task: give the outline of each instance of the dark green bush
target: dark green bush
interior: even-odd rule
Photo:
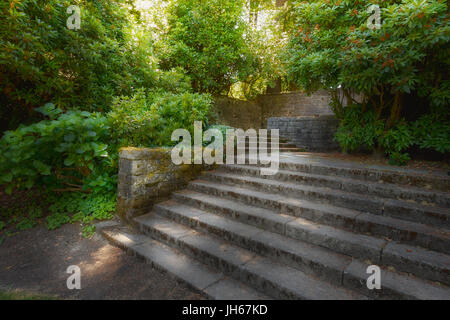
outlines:
[[[0,184],[7,184],[7,192],[11,192],[12,188],[30,188],[36,184],[48,186],[60,191],[111,192],[115,190],[117,170],[118,149],[123,146],[147,147],[175,145],[171,140],[172,132],[182,127],[193,132],[194,121],[203,121],[207,126],[207,119],[212,101],[211,96],[186,92],[182,94],[154,92],[147,93],[142,88],[131,97],[117,98],[113,104],[111,112],[106,116],[99,113],[90,113],[86,111],[73,111],[63,112],[51,103],[37,110],[49,119],[27,126],[20,126],[16,131],[7,131],[0,140]]]
[[[98,166],[106,166],[110,161],[110,155],[106,141],[108,136],[109,129],[107,118],[97,113],[91,113],[84,111],[69,111],[65,113],[48,103],[45,107],[37,109],[49,119],[28,126],[21,125],[17,130],[6,132],[0,141],[0,183],[7,184],[7,193],[13,188],[30,188],[36,184],[52,186],[58,186],[69,191],[71,190],[86,191],[85,179],[89,178]]]
[[[344,109],[344,110],[340,126],[336,135],[336,138],[345,152],[361,151],[372,150],[378,148],[378,141],[383,132],[384,128],[383,121],[376,121],[376,114],[372,111],[364,112],[360,105],[353,105]]]
[[[443,154],[450,152],[450,118],[443,113],[425,115],[421,117],[416,121],[411,122],[401,121],[394,127],[389,129],[384,120],[376,120],[376,114],[372,111],[365,111],[362,105],[353,105],[343,109],[341,123],[335,138],[339,143],[342,149],[347,152],[360,151],[381,150],[389,156],[392,164],[404,164],[411,159],[407,151],[410,147],[415,146],[421,149],[426,149],[438,152]]]
[[[423,116],[411,125],[414,133],[416,143],[420,148],[434,150],[441,153],[446,153],[450,152],[450,116],[448,111],[446,112],[436,113]]]

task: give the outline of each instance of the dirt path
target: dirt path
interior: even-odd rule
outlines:
[[[5,240],[0,246],[0,289],[7,290],[11,289],[55,296],[66,299],[204,299],[200,295],[166,275],[154,269],[134,257],[128,256],[121,250],[110,245],[98,235],[91,239],[81,238],[79,225],[68,225],[54,231],[49,231],[42,226],[20,233]],[[81,290],[67,290],[66,281],[70,275],[65,272],[70,265],[78,265],[81,269]]]

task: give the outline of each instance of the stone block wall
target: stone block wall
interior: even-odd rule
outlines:
[[[213,112],[215,117],[214,122],[225,125],[246,130],[250,128],[258,129],[262,128],[263,124],[261,114],[261,109],[256,101],[245,101],[222,96],[215,98],[215,104]]]
[[[261,107],[261,112],[262,120],[265,124],[269,118],[276,117],[293,117],[310,116],[333,115],[333,112],[329,105],[331,101],[331,96],[325,91],[318,91],[308,96],[307,94],[297,91],[299,92],[294,92],[262,95],[257,98],[258,105]]]
[[[308,151],[329,151],[338,149],[339,145],[334,139],[339,123],[339,121],[333,116],[325,116],[311,117],[298,117],[294,118],[286,117],[276,117],[268,119],[268,129],[280,129],[280,137],[287,139],[298,147],[306,149]]]
[[[149,212],[154,204],[168,199],[172,192],[185,188],[188,182],[196,178],[205,168],[203,165],[182,165],[178,166],[174,164],[171,159],[171,149],[166,148],[158,149],[123,148],[120,150],[118,188],[117,215],[124,220],[130,222],[132,218]]]
[[[329,94],[325,91],[318,91],[310,95],[298,91],[297,92],[266,94],[258,96],[254,101],[247,101],[229,98],[230,97],[215,97],[215,106],[213,112],[215,115],[213,122],[247,130],[247,129],[252,128],[256,129],[267,128],[267,122],[269,118],[276,117],[290,117],[311,116],[334,115],[329,105],[331,98]]]

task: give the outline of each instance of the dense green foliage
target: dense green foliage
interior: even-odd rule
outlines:
[[[252,55],[249,47],[244,38],[246,27],[243,18],[244,0],[213,0],[209,1],[197,0],[178,0],[171,1],[167,9],[167,19],[168,27],[164,37],[166,41],[165,48],[161,54],[161,64],[162,68],[182,67],[191,78],[194,91],[198,92],[223,93],[228,93],[230,86],[234,83],[245,78],[253,72],[258,63],[258,59]]]
[[[343,109],[343,115],[341,125],[338,130],[336,137],[345,152],[383,149],[390,156],[392,164],[405,164],[411,157],[404,151],[413,146],[423,149],[430,149],[442,153],[450,153],[450,121],[448,115],[443,117],[435,114],[421,116],[417,121],[408,122],[404,120],[398,123],[394,128],[386,128],[386,122],[381,119],[376,119],[376,115],[374,111],[364,111],[360,105],[352,105]]]
[[[66,11],[73,1],[48,1],[25,0],[21,1],[0,1],[0,13],[3,17],[0,21],[0,100],[1,128],[12,128],[21,123],[34,119],[33,108],[51,102],[64,109],[79,108],[89,111],[99,111],[108,109],[113,97],[117,95],[131,94],[134,87],[152,87],[158,78],[152,59],[148,59],[151,45],[150,41],[137,41],[132,38],[129,13],[121,0],[76,1],[82,7],[81,14],[82,26],[80,30],[69,30],[65,24],[69,16]]]
[[[71,191],[68,196],[53,196],[45,203],[51,203],[47,220],[48,228],[53,229],[67,222],[81,222],[86,224],[87,235],[92,228],[89,223],[95,219],[100,220],[110,218],[115,208],[115,193],[117,181],[118,159],[118,149],[123,146],[168,146],[174,143],[170,140],[173,130],[180,128],[193,129],[193,121],[204,121],[206,126],[211,100],[209,96],[186,92],[181,94],[154,92],[146,94],[143,88],[132,97],[117,98],[113,104],[112,111],[105,115],[83,111],[63,111],[50,104],[38,109],[47,119],[28,126],[21,125],[16,131],[7,131],[0,140],[0,183],[6,185],[6,192],[43,185],[53,195]],[[15,227],[20,230],[34,226],[33,219],[23,218]]]
[[[400,153],[407,150],[410,141],[415,141],[417,131],[421,131],[422,140],[415,143],[424,148],[431,148],[440,152],[448,150],[447,136],[448,114],[446,110],[450,104],[450,80],[447,75],[450,65],[448,9],[446,1],[393,0],[377,2],[381,9],[381,29],[369,29],[367,23],[373,13],[367,10],[374,1],[326,0],[309,1],[291,1],[286,19],[290,34],[289,49],[286,54],[289,77],[299,85],[311,92],[321,87],[332,91],[334,98],[334,106],[337,116],[344,120],[338,138],[345,149],[353,149],[357,145],[371,148],[384,147],[388,154]],[[423,125],[430,118],[439,119],[440,136]],[[355,114],[353,110],[344,110],[346,101],[353,105],[359,103],[361,112]],[[354,93],[361,94],[362,99],[356,99]],[[428,114],[416,124],[411,123]],[[363,131],[371,131],[364,138]],[[355,135],[345,135],[356,130]],[[408,130],[402,124],[406,121]],[[396,144],[391,140],[401,141]]]
[[[146,93],[142,88],[132,97],[117,98],[112,106],[112,111],[105,115],[83,111],[73,111],[63,112],[51,104],[37,110],[49,118],[29,126],[20,126],[17,130],[6,132],[0,141],[0,182],[7,185],[7,193],[13,189],[30,188],[36,184],[58,187],[57,191],[70,191],[93,192],[114,190],[117,167],[118,148],[125,146],[147,147],[156,146],[169,146],[175,144],[171,141],[172,131],[183,128],[193,131],[194,121],[202,121],[206,124],[212,99],[207,95],[188,93],[179,94],[169,93]]]
[[[20,126],[17,130],[6,132],[0,141],[0,147],[2,151],[0,155],[0,178],[2,183],[7,183],[7,192],[11,192],[11,188],[30,188],[37,183],[47,185],[54,185],[59,183],[55,180],[63,180],[62,184],[70,190],[88,190],[87,185],[84,185],[83,180],[89,178],[96,168],[104,168],[111,164],[108,152],[108,146],[105,142],[108,136],[109,128],[106,117],[100,114],[83,111],[69,111],[65,113],[49,104],[38,110],[50,119],[27,126]]]
[[[126,1],[80,1],[82,26],[80,30],[69,30],[66,25],[68,1],[50,1],[43,5],[37,1],[26,0],[19,2],[1,2],[0,10],[4,16],[0,33],[0,72],[0,100],[3,128],[16,128],[5,132],[0,140],[0,181],[8,194],[20,189],[43,188],[48,194],[44,207],[48,206],[46,222],[50,230],[68,222],[80,221],[86,225],[85,232],[92,231],[91,221],[110,218],[113,211],[117,178],[118,149],[123,146],[170,146],[172,131],[179,128],[192,129],[194,121],[204,121],[206,127],[212,101],[209,95],[193,93],[189,77],[179,68],[168,67],[164,72],[158,69],[158,59],[153,54],[153,39],[140,20],[140,13]],[[6,219],[20,230],[34,226],[37,218],[23,215],[16,220]],[[1,228],[6,224],[2,217]],[[44,208],[38,207],[37,211],[42,212]]]
[[[112,110],[108,116],[112,128],[114,129],[110,138],[119,141],[119,145],[124,146],[148,147],[155,146],[170,146],[175,144],[171,140],[172,132],[177,129],[182,128],[186,129],[193,133],[193,129],[194,121],[202,121],[207,124],[208,115],[212,101],[209,95],[196,94],[187,92],[181,94],[152,92],[147,93],[143,90],[139,90],[131,97],[121,97],[116,99],[112,105]]]

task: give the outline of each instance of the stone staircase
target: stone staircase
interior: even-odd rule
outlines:
[[[289,153],[302,152],[305,150],[303,149],[298,147],[287,139],[280,138],[279,141],[279,152],[282,153]],[[257,143],[256,148],[249,145],[249,140],[247,139],[245,143],[245,147],[241,148],[237,147],[236,149],[239,151],[243,151],[247,152],[249,151],[253,151],[257,153],[259,151],[258,147],[260,143],[266,143],[267,151],[270,155],[271,147],[271,138],[267,138],[269,139],[262,139],[257,141]]]
[[[174,193],[171,200],[156,205],[150,213],[134,219],[134,229],[118,226],[100,230],[111,242],[146,260],[153,266],[165,271],[214,299],[450,299],[450,180],[449,176],[419,171],[330,160],[306,155],[283,153],[280,157],[280,171],[275,176],[260,176],[258,166],[246,165],[224,165],[213,171],[205,172],[199,180],[191,182],[186,190]],[[367,286],[367,268],[371,265],[381,266],[381,290],[369,290]]]

